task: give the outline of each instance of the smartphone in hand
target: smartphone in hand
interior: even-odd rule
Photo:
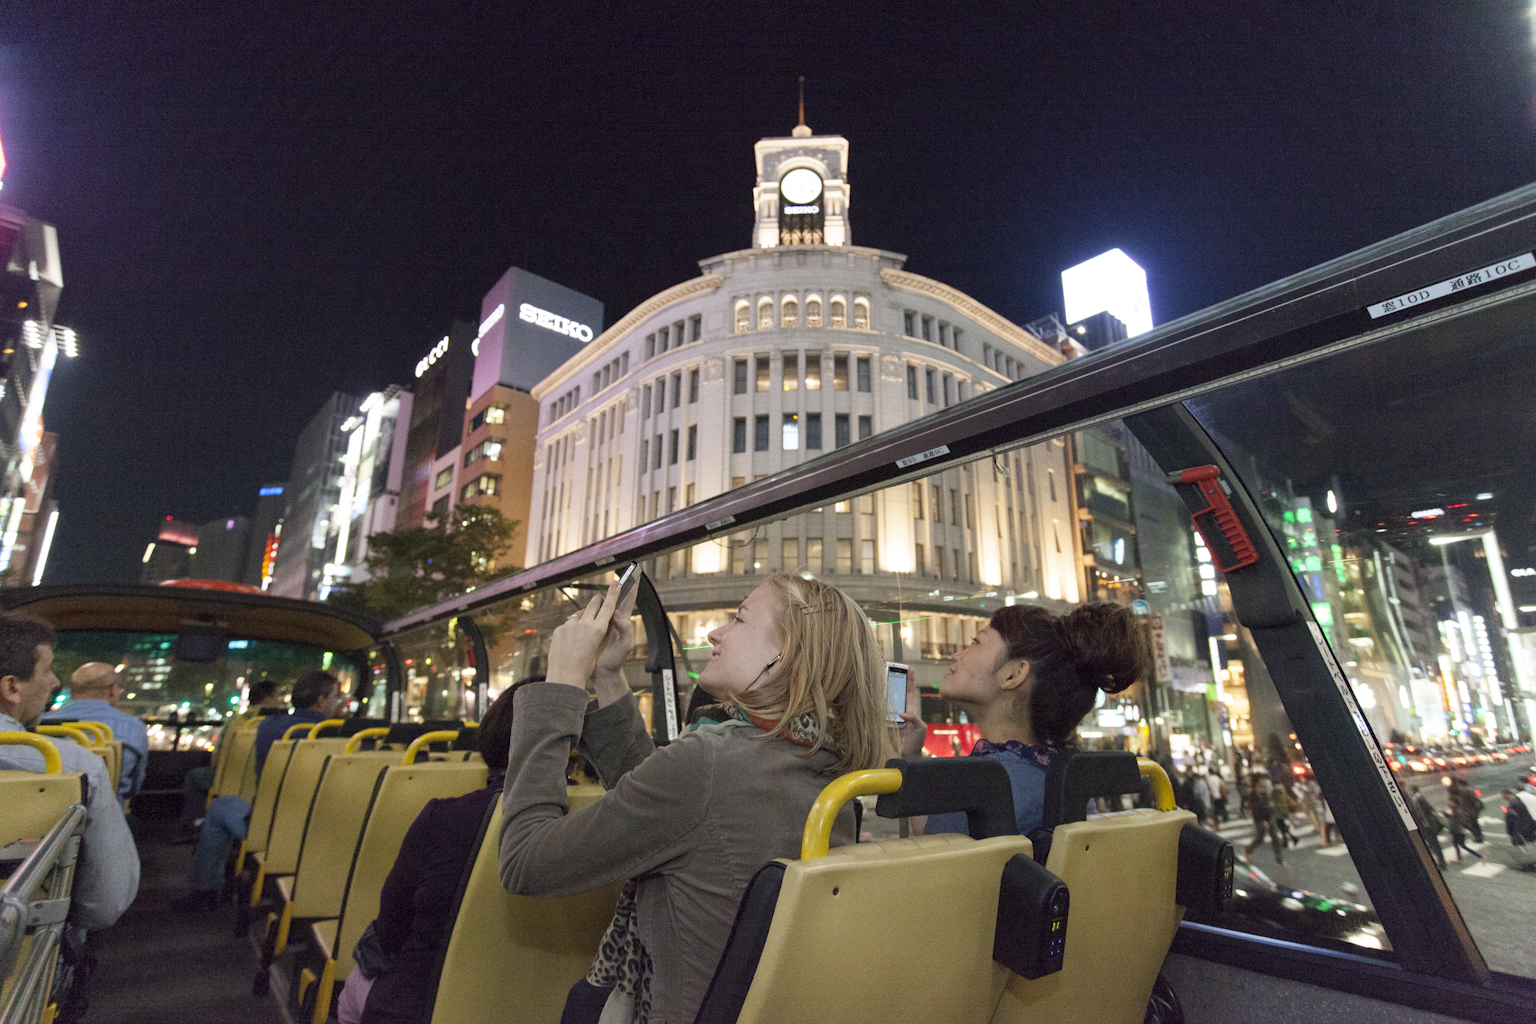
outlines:
[[[621,606],[638,583],[640,572],[638,568],[638,562],[632,562],[620,573],[619,584],[619,592],[617,606]]]
[[[909,666],[901,663],[886,662],[886,676],[888,695],[888,721],[893,724],[899,724],[903,721],[901,715],[908,710],[908,684],[910,672]]]

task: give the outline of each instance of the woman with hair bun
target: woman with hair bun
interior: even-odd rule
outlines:
[[[1081,606],[1066,615],[1056,617],[1041,607],[1016,605],[998,610],[967,647],[958,653],[940,683],[940,695],[965,712],[983,734],[970,755],[995,758],[1009,771],[1019,833],[1026,834],[1041,826],[1046,772],[1053,756],[1074,747],[1077,726],[1095,704],[1098,692],[1119,693],[1143,675],[1146,668],[1146,649],[1132,611],[1116,604],[1097,602]],[[916,714],[907,713],[901,729],[903,757],[917,757],[927,729]],[[921,829],[925,833],[967,832],[965,816],[959,812],[930,816]]]

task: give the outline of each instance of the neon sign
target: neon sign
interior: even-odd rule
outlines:
[[[594,336],[593,328],[535,307],[528,303],[521,303],[519,311],[520,319],[538,326],[576,339],[583,342],[590,342]]]
[[[440,358],[445,354],[449,346],[449,337],[445,336],[417,363],[415,370],[415,376],[419,378]]]

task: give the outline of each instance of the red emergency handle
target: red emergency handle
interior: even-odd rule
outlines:
[[[1192,525],[1199,533],[1211,555],[1216,568],[1224,574],[1257,563],[1259,559],[1256,547],[1245,531],[1229,499],[1227,486],[1221,481],[1218,466],[1205,465],[1170,474],[1166,478],[1170,484],[1184,484],[1196,486],[1208,506],[1192,516]]]

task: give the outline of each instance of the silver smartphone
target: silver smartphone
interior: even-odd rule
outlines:
[[[907,711],[908,691],[910,667],[903,663],[886,662],[886,676],[888,695],[888,720],[893,723],[901,723],[901,714]]]
[[[632,562],[620,573],[618,603],[622,604],[637,584],[641,574],[638,569],[638,562]]]

